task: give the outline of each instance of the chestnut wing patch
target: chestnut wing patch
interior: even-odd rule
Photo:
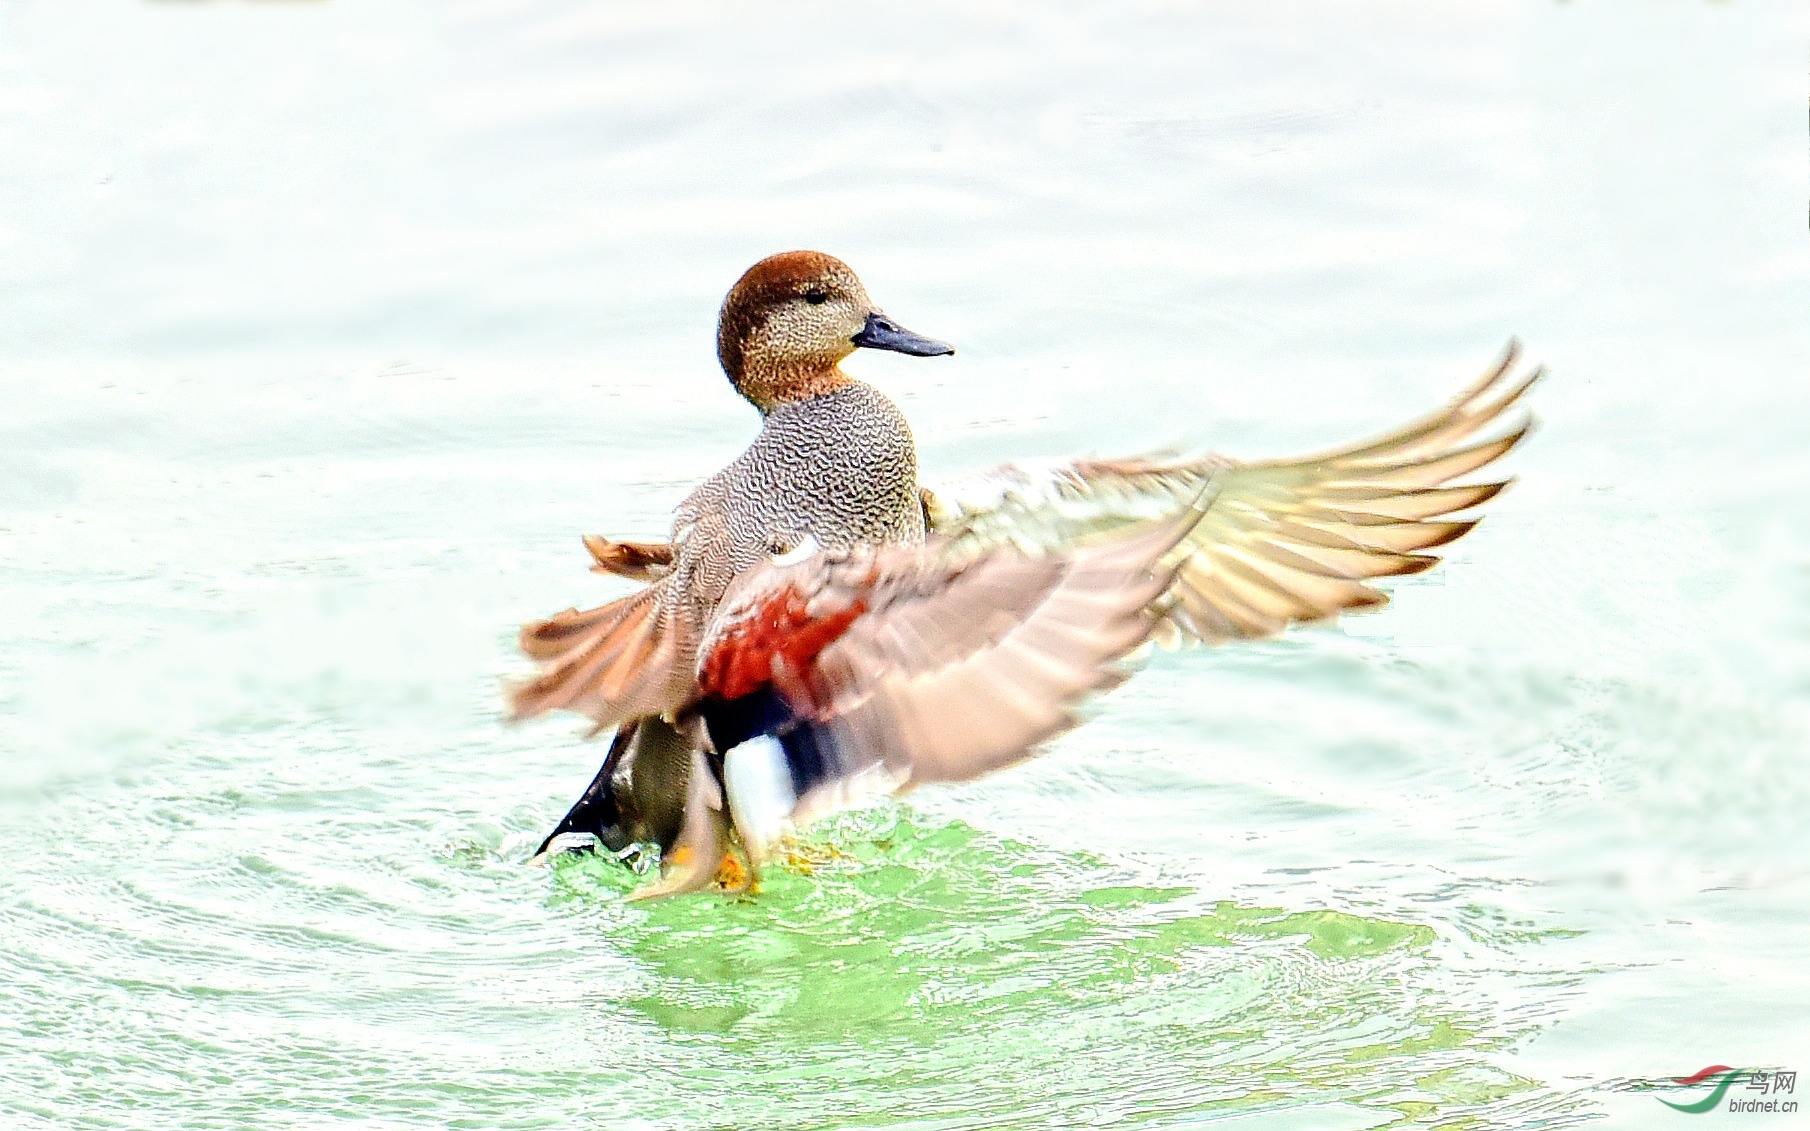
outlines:
[[[777,780],[796,824],[873,795],[927,782],[968,780],[1029,757],[1046,741],[1078,723],[1080,701],[1123,680],[1119,662],[1146,640],[1159,621],[1149,608],[1172,582],[1172,571],[1159,563],[1202,517],[1193,505],[1179,515],[1138,525],[1120,535],[1037,557],[1002,548],[976,556],[956,556],[939,540],[917,547],[867,547],[784,565],[771,564],[744,578],[725,600],[705,644],[700,685],[708,691],[699,706],[713,743],[728,762],[758,765],[743,780],[762,783],[761,812],[771,815]],[[761,829],[742,829],[744,837],[765,845],[777,834],[769,816]],[[730,805],[736,808],[736,774],[729,775]]]

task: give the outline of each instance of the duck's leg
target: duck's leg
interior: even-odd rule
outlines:
[[[856,859],[848,853],[828,844],[805,844],[794,838],[787,838],[782,846],[782,858],[787,868],[805,875],[813,875],[818,868],[825,867],[839,861]]]
[[[723,891],[729,893],[756,894],[759,890],[759,869],[751,862],[745,864],[742,856],[730,851],[724,855],[717,871],[715,879],[716,886]]]
[[[702,751],[693,748],[684,816],[677,842],[663,854],[660,878],[632,894],[631,899],[640,900],[703,890],[714,883],[731,848],[728,815],[725,811],[722,791]]]

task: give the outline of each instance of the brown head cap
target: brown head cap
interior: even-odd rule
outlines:
[[[718,318],[718,360],[739,392],[764,412],[778,404],[831,392],[850,380],[837,366],[859,346],[928,354],[953,352],[951,348],[897,328],[874,306],[854,272],[840,260],[817,251],[791,251],[770,256],[753,265],[728,293]]]

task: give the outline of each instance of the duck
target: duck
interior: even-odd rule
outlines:
[[[592,737],[611,734],[603,764],[533,858],[594,851],[657,874],[635,899],[715,889],[748,893],[807,825],[831,813],[926,784],[968,781],[1028,759],[1079,722],[1084,703],[1128,678],[1132,661],[1152,647],[1232,644],[1387,604],[1377,580],[1422,572],[1439,562],[1433,551],[1467,534],[1509,478],[1460,483],[1517,448],[1534,424],[1521,402],[1545,370],[1520,371],[1517,342],[1444,406],[1377,437],[1303,457],[1255,461],[1171,454],[1011,463],[934,490],[921,485],[911,427],[891,399],[841,368],[861,348],[947,358],[955,347],[908,330],[874,303],[851,267],[831,255],[802,249],[760,259],[730,289],[717,316],[717,358],[733,389],[760,413],[760,430],[746,450],[681,501],[665,542],[582,536],[592,570],[639,584],[628,596],[526,623],[519,644],[535,670],[508,690],[510,717],[518,722],[561,710],[586,717]]]

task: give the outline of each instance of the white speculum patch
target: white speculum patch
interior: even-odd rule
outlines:
[[[788,566],[802,563],[820,551],[822,547],[814,536],[807,533],[800,541],[789,550],[771,555],[772,564],[779,566]]]
[[[790,771],[781,742],[772,736],[760,735],[734,747],[724,756],[724,778],[731,816],[749,854],[756,860],[764,858],[769,848],[790,829],[792,812],[797,802]]]

